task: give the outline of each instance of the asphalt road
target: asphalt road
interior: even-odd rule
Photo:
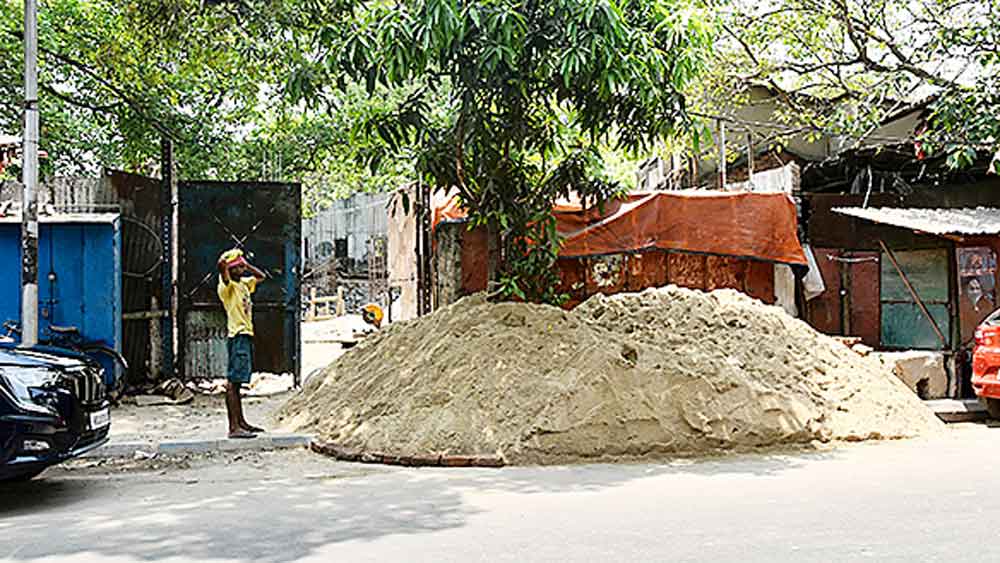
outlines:
[[[190,459],[176,464],[153,459],[130,467],[77,465],[71,470],[55,470],[40,481],[0,488],[0,559],[18,561],[421,561],[817,561],[1000,561],[1000,546],[990,528],[1000,520],[1000,489],[991,485],[993,471],[1000,470],[999,429],[964,424],[935,439],[850,446],[808,454],[739,456],[709,461],[490,470],[390,469],[332,462],[304,451]]]

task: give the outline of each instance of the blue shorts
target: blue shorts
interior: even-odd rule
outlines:
[[[231,382],[245,384],[250,382],[251,378],[254,350],[253,336],[242,334],[227,339],[228,364],[227,373],[227,379]]]

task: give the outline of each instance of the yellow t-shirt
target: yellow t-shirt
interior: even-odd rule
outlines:
[[[257,280],[253,276],[245,277],[239,281],[233,280],[227,285],[220,276],[217,292],[227,314],[227,322],[228,334],[230,338],[243,334],[253,336],[254,334],[252,315],[252,303],[251,296],[255,291]]]

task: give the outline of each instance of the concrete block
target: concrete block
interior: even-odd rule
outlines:
[[[892,369],[896,376],[922,399],[940,399],[948,397],[949,375],[944,354],[939,352],[921,351],[907,351],[903,352],[881,352],[872,354]]]
[[[278,434],[276,435],[271,435],[270,440],[274,448],[279,449],[288,449],[302,447],[308,447],[312,440],[312,436],[303,434]]]
[[[272,449],[272,444],[269,438],[265,436],[259,436],[252,439],[222,439],[217,441],[216,448],[220,451],[263,451]]]
[[[188,453],[207,453],[221,449],[220,444],[221,440],[178,440],[176,441],[168,441],[160,443],[157,452],[164,455],[172,455]]]

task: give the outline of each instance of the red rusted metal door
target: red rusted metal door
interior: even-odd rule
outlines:
[[[816,259],[825,287],[825,291],[807,302],[807,319],[809,324],[821,332],[833,335],[843,335],[842,310],[842,291],[840,265],[839,259],[842,251],[834,249],[813,248]]]
[[[880,264],[878,252],[850,252],[843,255],[844,261],[842,267],[848,268],[849,288],[847,294],[850,315],[849,334],[861,338],[863,343],[872,347],[879,347],[881,331],[880,292]]]

